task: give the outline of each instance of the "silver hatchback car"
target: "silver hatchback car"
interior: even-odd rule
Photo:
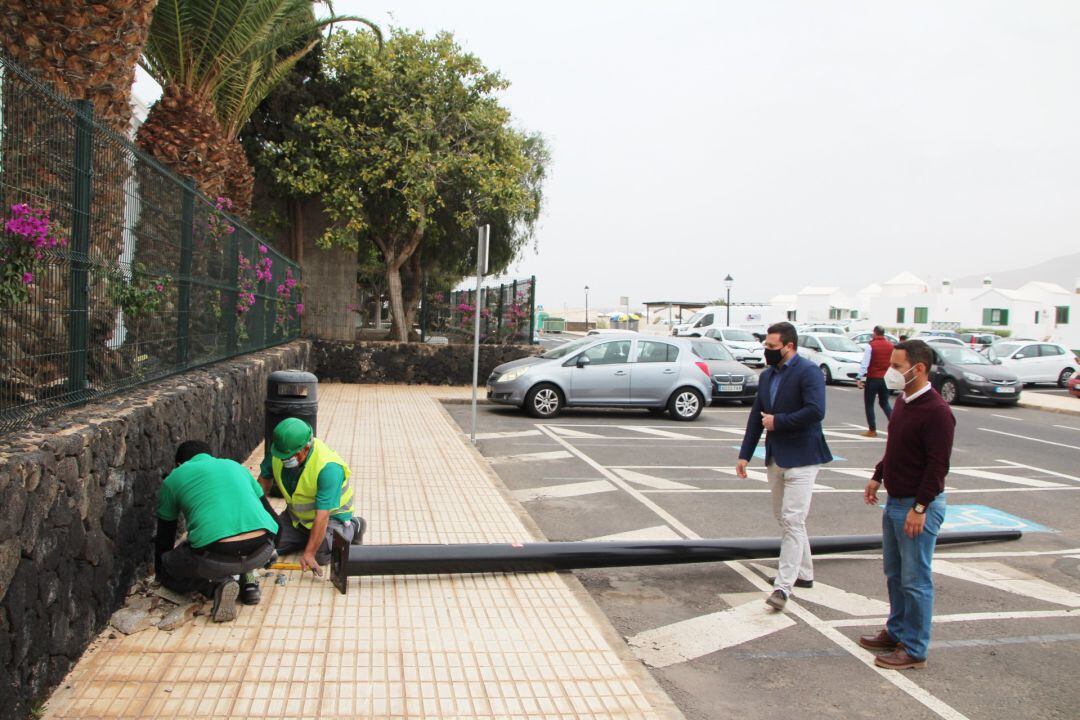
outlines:
[[[696,419],[712,394],[712,381],[708,365],[694,353],[690,338],[641,336],[636,334],[591,336],[571,342],[536,357],[524,358],[497,366],[487,380],[487,397],[491,402],[522,407],[533,417],[548,419],[556,417],[564,408],[577,406],[642,407],[658,415],[668,411],[676,420],[689,421]]]

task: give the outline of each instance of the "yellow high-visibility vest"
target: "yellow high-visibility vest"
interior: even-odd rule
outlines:
[[[273,475],[279,489],[287,503],[287,511],[294,527],[303,526],[310,530],[316,514],[316,496],[318,489],[318,476],[328,463],[337,463],[343,467],[345,479],[342,486],[340,506],[336,509],[329,511],[331,515],[353,512],[353,491],[350,481],[351,471],[342,458],[320,440],[315,437],[302,473],[292,494],[288,493],[282,480],[283,462],[276,457],[272,458]]]

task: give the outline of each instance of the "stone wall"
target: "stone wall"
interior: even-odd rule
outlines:
[[[311,369],[321,380],[351,383],[386,383],[471,385],[473,349],[472,345],[435,345],[416,343],[370,342],[338,342],[314,340],[311,356]],[[482,384],[494,367],[505,362],[540,353],[541,346],[481,345],[479,378]]]
[[[309,342],[297,342],[206,367],[62,414],[39,428],[0,438],[0,708],[0,717],[24,717],[64,676],[121,603],[132,584],[152,563],[156,497],[163,476],[172,468],[175,449],[185,439],[205,439],[217,454],[243,461],[261,441],[266,378],[272,370],[308,367]]]

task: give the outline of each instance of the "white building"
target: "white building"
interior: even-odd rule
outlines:
[[[873,283],[859,290],[852,301],[839,288],[808,286],[794,295],[779,295],[773,298],[768,316],[771,322],[785,319],[800,323],[852,320],[859,328],[879,324],[899,333],[910,334],[932,329],[1008,331],[1011,336],[1058,342],[1072,348],[1080,348],[1080,278],[1072,292],[1053,283],[1032,281],[1016,289],[995,287],[991,277],[986,277],[980,287],[957,288],[947,279],[933,287],[911,272],[905,271],[882,283]]]

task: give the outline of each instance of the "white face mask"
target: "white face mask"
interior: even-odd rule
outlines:
[[[913,375],[910,379],[906,378],[907,373],[914,371],[914,365],[909,371],[902,373],[897,369],[890,367],[887,371],[884,379],[886,387],[891,390],[901,391],[905,389],[907,385],[915,379]]]
[[[294,455],[294,456],[285,459],[282,462],[283,467],[289,469],[294,469],[298,467],[300,463],[298,457]]]

